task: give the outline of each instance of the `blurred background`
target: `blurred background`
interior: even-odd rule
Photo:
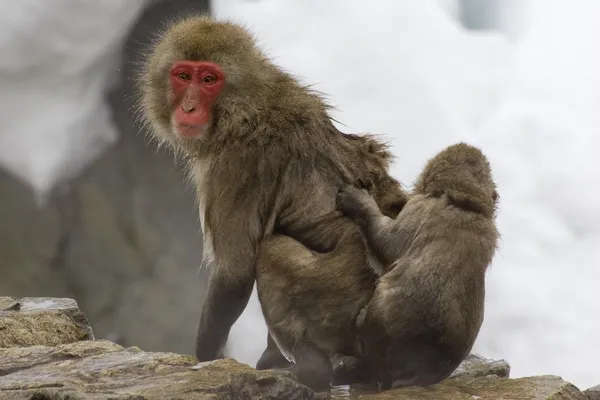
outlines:
[[[135,121],[133,82],[140,54],[166,19],[191,12],[211,12],[214,16],[242,22],[254,31],[265,51],[281,66],[327,94],[343,131],[377,133],[390,140],[397,158],[393,174],[409,187],[426,160],[446,145],[463,140],[479,146],[490,158],[501,198],[498,221],[503,241],[487,277],[486,318],[474,350],[483,356],[509,360],[513,377],[537,374],[556,374],[584,389],[600,382],[600,189],[600,111],[600,0],[269,0],[21,0],[0,5],[0,296],[74,296],[91,322],[97,337],[152,350],[194,354],[194,338],[207,272],[199,269],[202,255],[201,236],[192,190],[185,182],[185,173],[167,150],[158,151]],[[266,343],[266,330],[255,295],[230,335],[227,354],[254,366]]]

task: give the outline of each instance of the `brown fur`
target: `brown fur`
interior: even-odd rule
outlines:
[[[338,197],[338,206],[358,223],[370,249],[384,265],[386,272],[379,280],[373,295],[367,306],[364,320],[359,322],[359,331],[363,346],[362,351],[382,387],[388,389],[395,380],[395,386],[428,385],[436,383],[449,376],[469,353],[478,334],[484,315],[485,272],[495,253],[498,235],[494,220],[497,196],[488,160],[479,149],[460,142],[445,149],[427,163],[408,202],[395,220],[382,215],[371,197],[367,193],[351,186],[342,189]]]
[[[355,319],[372,295],[378,276],[368,259],[360,232],[337,210],[314,221],[298,234],[298,239],[283,235],[271,235],[264,240],[261,246],[256,269],[257,289],[261,306],[272,337],[287,356],[296,362],[291,369],[302,382],[314,388],[326,387],[334,377],[331,363],[336,359],[355,365],[357,361],[338,356],[343,355],[352,357],[358,354],[355,349],[358,338]],[[394,218],[404,203],[404,196],[395,180],[380,173],[371,173],[361,184],[368,181],[379,211]],[[362,369],[360,364],[354,369],[343,369],[335,377],[338,383],[348,383],[364,377],[351,378]],[[331,231],[342,232],[332,238]]]
[[[159,38],[149,55],[140,79],[141,115],[156,137],[189,157],[197,189],[204,241],[205,258],[212,268],[198,330],[196,355],[200,361],[213,360],[224,346],[231,327],[245,308],[254,284],[257,252],[266,238],[275,233],[286,235],[315,250],[332,252],[323,256],[335,263],[348,258],[347,249],[339,246],[349,240],[357,243],[353,248],[362,263],[366,250],[358,240],[358,229],[350,219],[334,214],[336,194],[341,186],[359,179],[367,179],[370,172],[386,175],[391,156],[384,145],[372,138],[343,134],[333,124],[323,99],[276,66],[258,49],[252,36],[243,28],[231,23],[214,21],[207,17],[189,17],[171,25]],[[171,124],[173,101],[168,78],[169,67],[177,60],[201,60],[218,63],[225,72],[226,83],[212,110],[212,123],[205,137],[190,139],[176,135]],[[405,202],[404,193],[394,180],[396,199],[387,199],[389,208],[382,204],[382,211],[394,216]],[[322,218],[332,218],[325,235],[311,234],[311,227]],[[276,351],[271,351],[262,366],[277,365]],[[323,279],[345,279],[327,274],[328,265],[321,265]],[[280,261],[297,259],[298,255],[279,252]],[[325,244],[320,240],[324,235],[329,241]],[[269,348],[273,350],[273,341],[269,339]],[[298,268],[304,268],[306,263],[300,262]]]

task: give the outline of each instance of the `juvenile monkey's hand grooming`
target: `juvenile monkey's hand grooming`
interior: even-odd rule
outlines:
[[[378,261],[378,265],[382,266],[378,271],[381,275],[389,270],[391,264],[397,256],[398,252],[397,248],[401,239],[389,229],[394,220],[386,215],[382,214],[373,196],[366,189],[360,189],[361,185],[345,185],[338,193],[336,199],[337,207],[347,216],[353,219],[360,228],[372,257]],[[376,232],[382,229],[385,233]]]
[[[245,308],[254,285],[257,254],[265,239],[275,234],[294,239],[313,250],[332,251],[331,263],[340,258],[342,248],[359,230],[353,222],[340,214],[334,214],[336,193],[341,186],[363,178],[372,170],[386,176],[391,156],[385,145],[370,137],[344,134],[333,125],[327,106],[319,95],[302,85],[271,62],[260,50],[249,32],[236,24],[216,21],[204,16],[191,16],[173,23],[161,34],[149,52],[139,79],[140,115],[155,138],[187,157],[197,189],[205,261],[211,266],[211,273],[201,313],[195,353],[200,361],[214,360],[225,344],[231,327]],[[406,202],[405,195],[398,183],[389,177],[389,184],[379,205],[383,214],[395,216]],[[259,364],[262,369],[286,364],[273,339],[269,336],[268,347]],[[324,218],[330,226],[327,232],[313,233],[312,226]],[[279,252],[278,260],[287,259],[288,264],[296,260],[295,255]],[[364,254],[367,250],[359,243],[354,249]],[[318,265],[325,271],[329,266],[325,263]],[[270,250],[278,250],[276,241]]]
[[[361,220],[365,218],[365,213],[369,210],[369,206],[373,205],[377,208],[375,201],[366,189],[363,189],[356,186],[348,185],[341,189],[337,194],[336,201],[339,209],[346,215],[356,220]]]

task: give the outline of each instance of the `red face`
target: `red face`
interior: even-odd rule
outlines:
[[[174,99],[174,106],[172,112],[172,118],[175,131],[180,135],[186,137],[200,137],[205,133],[212,119],[212,109],[218,95],[222,89],[225,82],[225,76],[222,69],[215,63],[203,61],[179,61],[174,63],[170,71],[170,78]]]

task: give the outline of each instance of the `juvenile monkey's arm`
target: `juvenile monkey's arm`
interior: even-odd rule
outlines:
[[[394,241],[393,224],[394,220],[382,214],[377,204],[374,199],[366,190],[360,189],[352,185],[348,185],[339,190],[336,200],[339,209],[346,215],[354,220],[361,230],[372,253],[385,265],[389,265],[400,256],[401,250],[395,245]]]

